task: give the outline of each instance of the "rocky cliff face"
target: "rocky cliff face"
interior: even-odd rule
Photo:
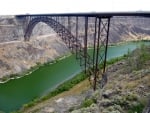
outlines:
[[[39,37],[29,42],[18,41],[4,44],[0,44],[0,68],[0,77],[4,77],[3,76],[12,74],[19,73],[28,69],[29,69],[37,64],[35,63],[43,63],[54,60],[56,58],[63,55],[67,54],[69,51],[68,49],[61,39],[55,37],[57,36],[54,35],[48,35],[50,36],[45,36]]]
[[[0,78],[5,77],[3,76],[8,76],[12,74],[19,73],[29,69],[34,66],[38,63],[43,63],[54,60],[56,58],[64,55],[68,53],[69,51],[65,44],[63,42],[57,35],[50,27],[43,23],[40,23],[36,25],[32,33],[32,37],[30,41],[28,42],[24,42],[24,37],[23,39],[24,32],[20,23],[12,16],[6,16],[4,17],[0,17],[0,64]]]
[[[23,34],[22,36],[23,32],[21,26],[19,25],[18,24],[14,16],[4,16],[0,17],[0,43],[5,42],[7,42],[17,40],[21,40],[22,37],[23,39]]]
[[[36,65],[36,62],[40,62],[43,63],[48,61],[53,60],[57,57],[65,54],[69,51],[63,42],[50,27],[43,23],[38,23],[33,30],[32,35],[30,42],[24,42],[23,40],[24,32],[22,24],[25,21],[20,21],[15,18],[15,16],[1,16],[0,19],[0,43],[1,41],[0,48],[0,78],[6,75],[21,72],[28,69],[33,66]],[[146,18],[132,18],[128,17],[124,18],[120,17],[119,18],[115,17],[111,19],[110,36],[109,41],[110,43],[114,43],[123,41],[127,41],[141,39],[150,39],[149,34],[150,36],[150,19]],[[78,27],[80,30],[83,29],[83,25],[82,21],[78,23],[82,25]],[[93,40],[92,36],[93,36],[91,32],[89,43],[91,44],[92,40]],[[75,24],[72,24],[72,29],[75,29]],[[72,21],[74,21],[73,18]],[[91,23],[90,26],[92,26]]]
[[[110,43],[126,41],[137,40],[142,39],[146,40],[147,38],[149,41],[150,37],[150,26],[149,28],[150,23],[150,19],[148,18],[132,17],[115,17],[111,19],[110,29],[110,33],[109,37],[110,35],[109,41]]]

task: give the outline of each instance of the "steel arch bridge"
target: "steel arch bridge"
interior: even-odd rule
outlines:
[[[80,13],[60,14],[53,14],[25,15],[17,15],[16,18],[23,18],[24,20],[24,25],[23,23],[24,29],[24,37],[25,41],[29,41],[32,33],[32,31],[37,23],[42,22],[46,23],[49,26],[59,35],[73,54],[76,54],[76,59],[80,62],[80,66],[84,69],[85,73],[89,78],[90,82],[93,87],[94,91],[97,87],[102,87],[106,84],[107,80],[106,67],[107,53],[108,41],[109,37],[110,19],[114,16],[135,16],[150,17],[150,13],[140,12],[141,13],[134,12],[132,13]],[[92,54],[88,52],[88,43],[92,41],[93,43],[93,50]],[[101,63],[101,69],[99,65],[99,64]],[[90,40],[90,37],[92,37],[92,40]]]

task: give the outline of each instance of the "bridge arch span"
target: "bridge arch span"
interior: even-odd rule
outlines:
[[[33,30],[36,25],[40,22],[42,22],[46,24],[50,27],[62,38],[65,43],[72,43],[69,41],[74,40],[75,40],[75,38],[67,28],[64,28],[66,27],[62,25],[53,19],[49,17],[36,17],[32,19],[31,19],[28,25],[27,26],[26,30],[25,31],[24,39],[25,41],[29,41]],[[62,36],[63,35],[65,36]]]

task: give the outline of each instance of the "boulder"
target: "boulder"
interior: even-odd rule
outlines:
[[[102,96],[105,98],[110,98],[110,95],[111,97],[114,93],[115,92],[111,89],[107,90],[106,91],[102,93]]]

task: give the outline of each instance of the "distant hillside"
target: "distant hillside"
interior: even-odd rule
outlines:
[[[111,19],[110,32],[110,36],[109,34],[110,38],[109,40],[110,44],[112,42],[129,41],[131,40],[146,39],[150,39],[150,25],[149,27],[150,23],[150,18],[146,18],[134,17],[115,17]]]
[[[150,39],[149,34],[150,36],[150,18],[134,17],[114,17],[112,18],[111,19],[109,41],[111,43],[113,43],[123,41],[127,41],[141,39]],[[24,20],[19,20],[17,19],[13,16],[2,16],[4,17],[0,17],[0,42],[3,42],[15,40],[22,40],[24,35],[23,27],[22,25],[24,22]],[[46,35],[49,34],[54,33],[54,32],[50,27],[45,24],[40,22],[40,23],[36,25],[35,29],[33,31],[32,36]],[[80,31],[84,29],[83,28],[84,25],[82,21],[84,20],[82,19],[80,19],[79,24],[79,29]],[[73,22],[71,25],[73,33],[74,35],[75,26],[74,22],[75,22],[74,18],[72,18],[71,21]],[[90,39],[92,39],[92,35],[90,35]]]
[[[28,42],[20,41],[12,41],[5,43],[1,43],[0,46],[0,81],[4,81],[12,75],[12,74],[21,73],[25,71],[30,69],[32,67],[36,66],[37,64],[41,64],[52,61],[61,56],[68,54],[69,50],[68,49],[61,39],[55,37],[58,37],[54,34],[55,35],[48,35],[36,37],[36,39],[32,39]]]

